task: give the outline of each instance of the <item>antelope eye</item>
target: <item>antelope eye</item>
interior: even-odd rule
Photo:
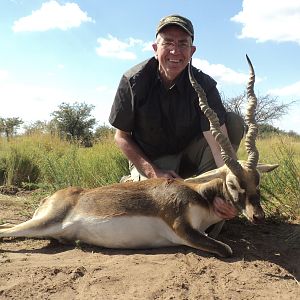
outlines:
[[[228,185],[229,188],[233,190],[237,190],[236,186],[232,183],[229,182]]]

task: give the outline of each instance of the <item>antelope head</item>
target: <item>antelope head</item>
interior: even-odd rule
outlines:
[[[255,73],[251,62],[248,56],[246,56],[250,69],[250,75],[247,88],[247,95],[248,105],[246,113],[245,121],[248,126],[248,131],[245,138],[245,145],[248,156],[248,160],[244,162],[236,160],[229,139],[222,132],[220,128],[219,120],[215,112],[209,107],[205,93],[201,86],[195,79],[191,68],[191,62],[189,65],[189,75],[191,83],[198,95],[200,108],[210,122],[210,130],[221,149],[221,154],[225,164],[223,167],[205,173],[196,177],[185,179],[188,182],[200,183],[204,181],[209,181],[220,177],[223,181],[223,191],[221,191],[221,196],[233,205],[241,212],[253,223],[257,223],[263,220],[265,215],[260,203],[260,192],[259,185],[261,172],[269,172],[279,166],[277,165],[258,164],[259,155],[255,141],[257,136],[258,128],[255,118],[255,111],[257,104],[257,99],[254,92]]]

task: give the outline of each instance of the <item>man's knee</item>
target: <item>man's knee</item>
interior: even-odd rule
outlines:
[[[237,114],[233,112],[227,112],[226,117],[226,122],[225,122],[228,134],[229,139],[234,148],[237,148],[234,150],[237,150],[244,135],[245,129],[245,123],[242,117]]]

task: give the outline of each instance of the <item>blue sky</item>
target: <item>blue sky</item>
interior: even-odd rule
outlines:
[[[248,68],[245,58],[245,53],[249,55],[254,65],[257,77],[255,88],[257,95],[270,94],[284,103],[300,99],[300,0],[209,0],[154,0],[150,1],[134,0],[121,1],[81,0],[57,1],[27,0],[0,0],[0,96],[1,102],[0,117],[19,117],[28,123],[38,120],[49,120],[51,112],[55,111],[62,102],[72,103],[76,101],[95,105],[93,115],[97,120],[99,125],[107,124],[110,109],[121,75],[132,66],[152,56],[153,52],[151,46],[155,38],[155,29],[161,17],[177,13],[189,18],[194,23],[196,52],[193,58],[193,64],[217,80],[219,91],[232,98],[243,93],[248,77]],[[275,126],[285,130],[293,130],[300,133],[300,100],[290,108],[288,115],[274,122]]]

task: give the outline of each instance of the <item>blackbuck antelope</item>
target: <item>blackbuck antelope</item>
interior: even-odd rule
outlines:
[[[213,202],[216,196],[223,198],[234,206],[238,211],[243,213],[251,222],[256,223],[264,218],[264,213],[260,203],[259,180],[259,172],[267,172],[273,170],[277,165],[258,164],[258,152],[255,145],[257,130],[254,115],[257,100],[254,93],[254,71],[251,63],[247,56],[250,69],[250,77],[247,92],[249,103],[246,120],[249,127],[245,142],[249,160],[241,163],[233,158],[228,140],[221,132],[217,116],[208,106],[205,94],[200,85],[195,81],[190,64],[189,68],[190,80],[199,97],[199,102],[202,110],[211,123],[211,132],[220,145],[225,166],[208,172],[197,177],[184,180],[150,179],[145,181],[120,183],[93,189],[86,189],[71,187],[58,191],[51,196],[42,200],[40,205],[31,219],[18,225],[3,224],[0,228],[0,238],[9,237],[53,238],[63,242],[79,240],[86,243],[103,247],[128,249],[162,247],[180,245],[184,245],[226,257],[232,254],[231,247],[207,235],[204,231],[211,225],[222,221],[214,210]]]

